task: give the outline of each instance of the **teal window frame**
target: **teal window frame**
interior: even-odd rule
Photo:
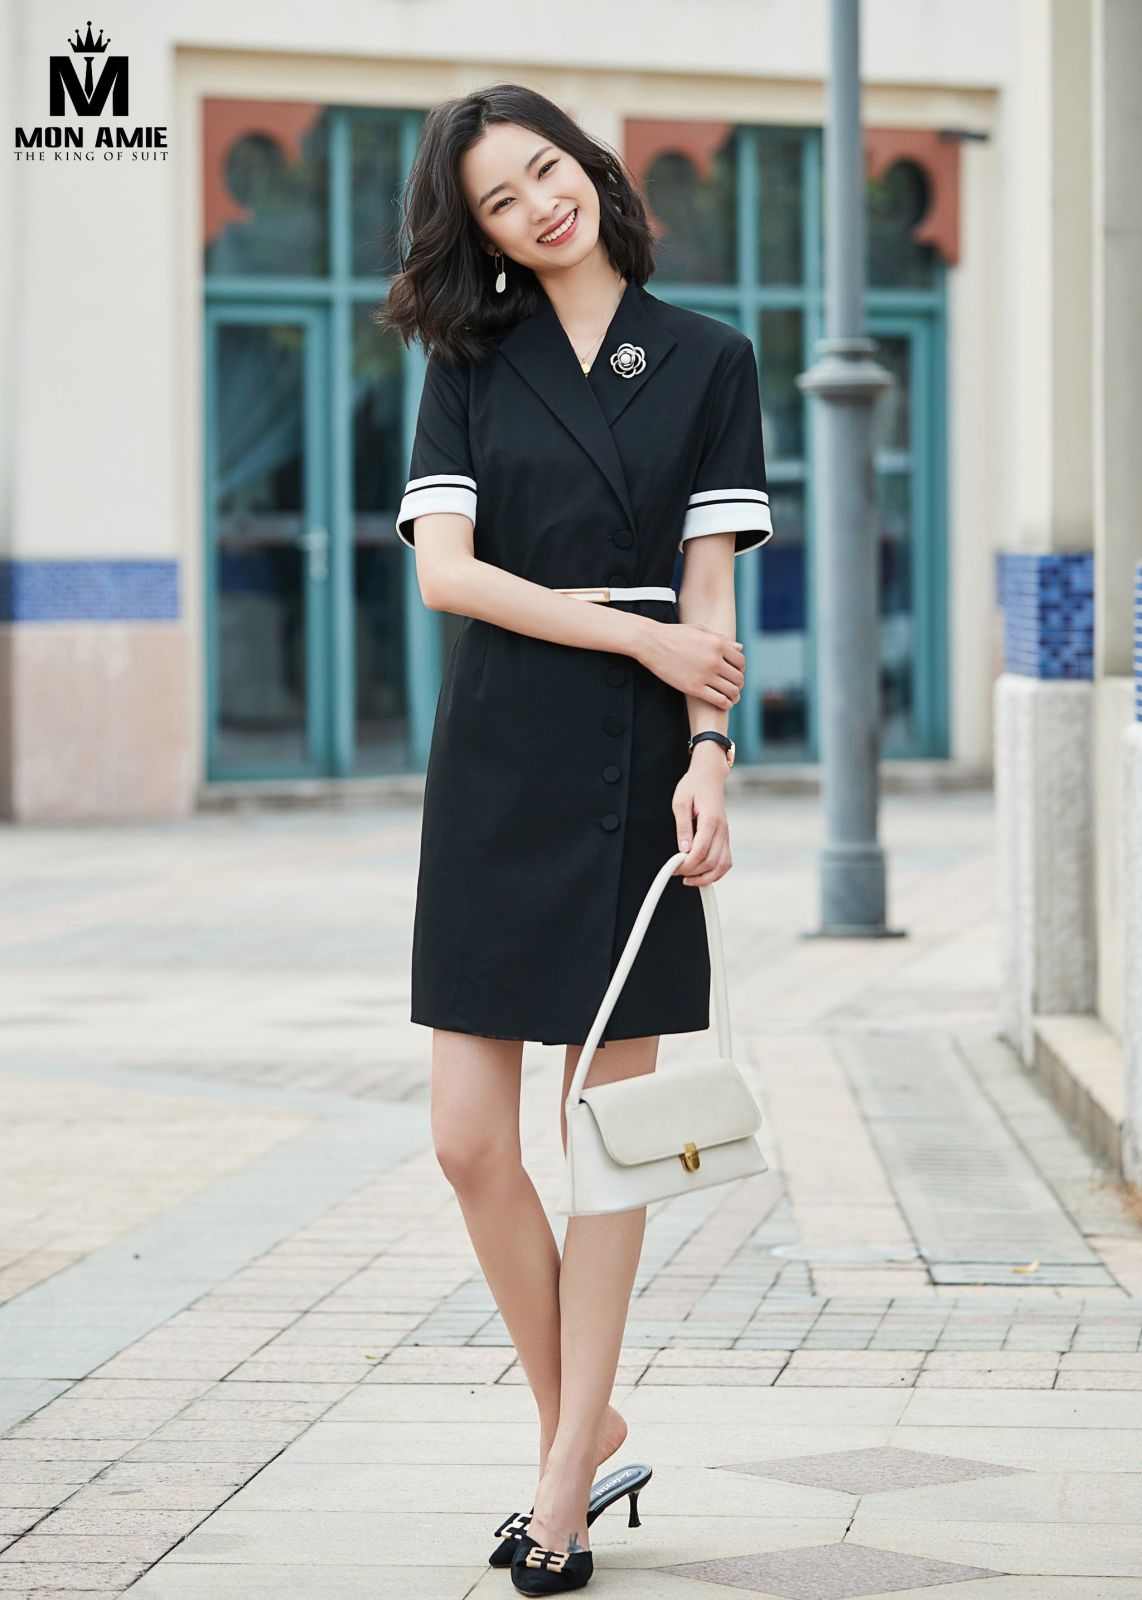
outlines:
[[[309,666],[320,678],[313,692],[321,709],[313,758],[324,776],[352,777],[355,769],[352,479],[352,384],[353,316],[358,305],[381,303],[389,289],[386,277],[360,277],[352,272],[351,123],[354,115],[383,113],[398,121],[401,183],[412,166],[426,112],[422,109],[351,105],[324,106],[329,128],[328,173],[329,273],[319,277],[241,275],[204,277],[206,393],[212,393],[210,324],[218,316],[270,315],[275,305],[320,316],[325,356],[316,391],[329,451],[321,469],[325,485],[329,549],[328,612],[313,636],[325,640],[320,659]],[[730,321],[754,341],[760,367],[766,361],[758,332],[762,310],[787,309],[802,312],[803,370],[811,366],[824,323],[822,208],[823,134],[818,128],[752,122],[738,125],[736,216],[738,279],[721,284],[651,281],[656,296]],[[907,331],[923,345],[929,413],[922,438],[914,441],[927,491],[913,504],[916,633],[925,643],[913,662],[917,739],[897,756],[947,755],[946,387],[946,269],[938,258],[931,290],[869,288],[864,295],[867,331]],[[759,266],[757,142],[766,135],[801,139],[803,281],[798,284],[761,284]],[[412,558],[403,564],[409,771],[426,767],[449,620],[423,607]],[[805,397],[804,460],[767,462],[770,484],[803,484],[807,542],[805,662],[809,760],[817,755],[816,634],[813,564],[815,430],[812,403]],[[765,549],[748,553],[734,564],[740,636],[755,661],[766,646],[758,628]],[[745,762],[787,764],[788,756],[763,749],[758,706],[745,700],[730,712],[730,728]],[[207,773],[212,774],[216,662],[211,659],[215,600],[208,538],[205,593],[207,640],[204,693],[207,710]],[[404,460],[411,448],[425,365],[417,347],[406,353],[402,411]]]
[[[751,122],[735,126],[737,183],[736,212],[738,278],[718,284],[653,279],[653,292],[662,299],[725,319],[753,340],[760,370],[766,360],[759,333],[761,311],[792,310],[802,313],[802,371],[812,366],[816,344],[825,331],[823,207],[824,135],[820,128]],[[931,290],[867,287],[864,298],[865,332],[903,332],[921,342],[927,369],[928,419],[912,450],[921,459],[925,489],[913,505],[915,629],[924,646],[914,659],[915,740],[885,759],[947,756],[946,409],[946,267],[937,256]],[[803,283],[761,284],[757,142],[767,136],[801,140],[802,236]],[[805,454],[799,463],[766,456],[769,485],[801,484],[804,496],[807,562],[805,664],[808,760],[818,760],[817,633],[814,563],[816,429],[812,402],[803,395]],[[766,644],[758,625],[765,568],[765,547],[735,561],[735,592],[739,636],[749,659],[759,660]],[[744,762],[788,766],[789,757],[764,750],[758,705],[749,693],[729,712],[729,728]]]

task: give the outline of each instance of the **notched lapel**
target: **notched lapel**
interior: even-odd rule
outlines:
[[[612,426],[625,407],[646,387],[655,380],[676,340],[655,318],[653,298],[631,281],[593,363],[589,380],[608,425]],[[625,377],[612,366],[612,358],[626,344],[641,354],[643,363],[637,372]]]
[[[513,327],[499,343],[499,350],[578,441],[609,482],[633,528],[635,520],[623,464],[611,430],[616,417],[654,377],[675,340],[654,318],[643,291],[630,279],[589,373],[585,374],[549,299],[538,311]],[[611,367],[610,356],[624,343],[641,347],[646,365],[635,375],[624,379]]]

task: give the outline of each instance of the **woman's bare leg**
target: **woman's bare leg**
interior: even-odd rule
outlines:
[[[474,1250],[515,1347],[537,1405],[540,1421],[539,1470],[543,1472],[560,1413],[561,1347],[559,1290],[560,1252],[535,1187],[522,1162],[519,1132],[522,1044],[434,1028],[431,1094],[432,1135],[439,1165],[455,1191]],[[625,1421],[606,1406],[596,1426],[592,1470],[618,1448],[626,1434]]]
[[[592,1447],[610,1399],[645,1231],[646,1206],[613,1214],[568,1218],[559,1282],[561,1325],[561,1377],[558,1424],[537,1493],[528,1533],[544,1547],[564,1550],[589,1549],[586,1514],[594,1468]],[[608,1042],[604,1055],[595,1055],[588,1076],[591,1085],[655,1070],[659,1035],[642,1038]],[[565,1089],[577,1063],[580,1047],[569,1046]],[[565,1113],[560,1114],[565,1141]]]

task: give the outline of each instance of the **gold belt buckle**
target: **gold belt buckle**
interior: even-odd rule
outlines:
[[[558,588],[554,591],[593,601],[610,602],[610,586],[586,586],[575,588]]]

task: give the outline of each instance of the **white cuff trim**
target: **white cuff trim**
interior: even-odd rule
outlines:
[[[475,478],[461,474],[436,474],[408,480],[396,519],[396,531],[403,542],[412,546],[413,521],[416,517],[436,512],[451,512],[468,516],[475,527],[477,503],[477,487]]]
[[[770,537],[773,531],[769,506],[769,498],[767,492],[746,488],[702,491],[690,496],[678,548],[690,537],[723,532],[756,531]]]

